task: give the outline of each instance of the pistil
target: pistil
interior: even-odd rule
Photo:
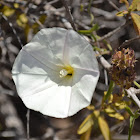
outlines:
[[[67,75],[71,75],[72,77],[73,72],[73,68],[70,66],[66,66],[68,67],[64,67],[64,69],[60,70],[60,76],[61,78],[67,76]]]

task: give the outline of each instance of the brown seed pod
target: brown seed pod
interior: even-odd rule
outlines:
[[[134,80],[136,76],[135,70],[134,69],[136,61],[135,57],[134,50],[127,48],[128,49],[122,48],[121,50],[114,52],[116,53],[112,56],[112,60],[111,62],[112,66],[110,70],[110,75],[112,80],[118,85],[122,88],[126,88],[127,89],[131,87],[132,83]]]

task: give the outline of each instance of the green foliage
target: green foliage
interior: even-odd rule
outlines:
[[[111,140],[111,135],[110,131],[109,126],[106,120],[106,117],[110,117],[115,119],[118,123],[126,119],[130,116],[129,136],[129,140],[130,140],[135,120],[139,117],[140,114],[139,114],[137,110],[134,114],[133,112],[133,108],[128,107],[131,103],[130,101],[126,101],[124,98],[125,94],[120,91],[120,93],[113,93],[113,88],[114,90],[115,85],[113,81],[110,81],[110,84],[108,89],[109,90],[104,92],[104,95],[102,99],[102,103],[99,107],[95,109],[95,107],[91,105],[86,108],[92,112],[84,119],[84,120],[79,127],[78,131],[77,132],[80,136],[81,140],[89,140],[90,138],[91,132],[96,133],[95,129],[99,130],[99,135],[102,134],[105,140]],[[32,17],[30,17],[25,13],[21,10],[17,10],[20,9],[25,9],[21,5],[17,3],[13,3],[12,7],[5,5],[0,9],[0,10],[5,16],[9,18],[14,17],[16,22],[17,26],[24,31],[25,36],[27,43],[29,40],[30,31],[34,34],[38,32],[43,24],[44,24],[47,18],[46,14],[39,15],[35,18],[36,20],[32,19],[28,19]],[[110,54],[112,50],[112,48],[110,44],[110,42],[105,39],[101,42],[97,42],[102,38],[95,33],[100,29],[100,27],[97,23],[93,24],[94,18],[94,16],[90,10],[91,6],[92,8],[91,1],[93,0],[90,0],[90,2],[88,6],[88,15],[89,15],[91,19],[91,25],[89,30],[79,30],[78,33],[87,36],[91,39],[94,51],[99,51],[100,55]],[[120,2],[125,4],[126,6],[126,10],[120,11],[116,14],[117,16],[124,17],[127,19],[131,18],[133,22],[134,27],[137,33],[140,35],[140,15],[139,15],[133,12],[136,11],[140,11],[140,0],[133,0],[131,5],[129,4],[127,0],[120,0]],[[85,7],[81,3],[80,7],[80,11],[83,12]],[[134,81],[134,84],[140,89],[140,85]],[[1,125],[0,128],[1,130]]]
[[[86,132],[81,135],[80,140],[89,140],[90,138],[92,127],[90,127]]]
[[[8,17],[13,15],[15,12],[15,10],[10,7],[6,6],[3,6],[3,7],[0,11],[6,16]]]
[[[124,10],[119,12],[116,14],[116,15],[121,17],[126,15],[127,13],[128,15],[128,11]]]
[[[16,21],[19,26],[23,28],[25,28],[26,24],[27,26],[28,21],[28,17],[23,13],[19,15],[18,16]]]
[[[98,119],[99,126],[101,131],[103,135],[105,140],[111,140],[110,132],[109,127],[107,123],[104,119],[104,118],[100,116]]]
[[[98,110],[94,110],[94,109],[92,106],[93,112],[94,113],[92,113],[86,117],[87,118],[83,121],[78,130],[78,134],[81,134],[81,140],[85,140],[82,138],[85,137],[83,138],[87,137],[86,140],[89,140],[89,134],[91,133],[92,127],[96,127],[96,125],[98,125],[98,129],[99,128],[101,132],[104,137],[105,140],[109,140],[111,139],[109,127],[103,116],[102,117],[100,113],[102,113]],[[90,105],[88,108],[92,109],[91,108]]]
[[[113,81],[111,81],[109,87],[109,88],[104,98],[104,101],[108,100],[108,99],[112,93],[113,89],[115,85]]]
[[[120,94],[111,94],[109,98],[108,97],[108,101],[107,103],[103,102],[102,104],[104,112],[110,117],[112,117],[116,119],[121,121],[125,119],[123,115],[119,113],[121,109],[122,110],[126,108],[125,107],[129,105],[129,102],[125,101],[124,102],[123,96],[124,98],[124,94],[118,95]],[[106,95],[105,93],[104,98]]]
[[[132,3],[129,8],[129,11],[140,11],[140,0],[133,0]]]
[[[132,82],[139,88],[140,88],[140,86],[136,81]]]
[[[133,23],[134,27],[138,35],[140,35],[140,16],[138,14],[132,13],[131,12],[131,16]]]
[[[79,128],[77,133],[80,134],[82,134],[86,132],[87,130],[88,132],[88,128],[89,129],[93,126],[94,122],[94,120],[93,116],[94,118],[93,114],[89,114],[91,115],[88,115],[84,121],[82,123]]]
[[[99,25],[97,24],[93,25],[93,27],[91,29],[87,30],[81,30],[77,31],[81,34],[90,35],[94,32],[92,31],[97,31],[99,29]]]
[[[131,120],[130,118],[131,124],[130,122],[129,136],[131,136],[131,134],[135,118],[131,108],[129,108],[129,106],[131,103],[131,101],[127,101],[124,99],[125,95],[125,94],[121,88],[120,93],[114,93],[113,95],[113,90],[115,86],[115,83],[112,81],[110,81],[109,87],[107,92],[104,92],[104,95],[102,99],[102,103],[99,109],[94,109],[96,108],[90,105],[87,109],[90,110],[94,111],[93,112],[87,116],[80,126],[77,133],[81,135],[81,140],[89,140],[91,132],[92,130],[94,134],[94,128],[99,129],[100,129],[101,134],[103,135],[105,140],[110,140],[111,138],[110,132],[108,124],[105,119],[105,114],[112,118],[113,118],[117,121],[122,121],[129,118],[130,115]],[[127,0],[120,0],[121,3],[125,3],[126,7],[127,10],[124,10],[117,13],[117,16],[123,16],[127,18],[131,16],[132,19],[134,24],[135,29],[140,35],[139,28],[139,15],[131,12],[140,10],[139,9],[139,1],[135,0],[133,0],[132,4],[130,5]],[[95,24],[94,24],[91,29],[87,30],[79,30],[78,32],[81,34],[89,36],[96,43],[101,37],[94,33],[99,30],[99,25]],[[94,50],[99,52],[102,55],[109,53],[112,51],[112,48],[110,44],[105,39],[101,42],[108,48],[99,48],[97,44],[94,44],[93,46]],[[88,11],[90,11],[90,4],[89,7]],[[82,6],[82,10],[84,9]]]
[[[135,120],[136,119],[140,116],[140,112],[139,114],[138,109],[134,114],[129,107],[126,107],[126,111],[130,114],[130,118],[129,121],[130,119],[129,129],[128,136],[128,140],[131,140],[132,132]]]
[[[43,23],[44,25],[45,19],[46,21],[47,16],[43,14],[42,15],[38,15],[40,16],[35,20],[27,15],[25,11],[24,13],[25,8],[26,7],[24,7],[18,3],[11,3],[13,4],[6,6],[8,5],[1,5],[2,7],[0,10],[0,12],[7,17],[12,18],[14,18],[17,24],[18,27],[19,25],[19,28],[22,28],[25,34],[25,36],[28,43],[29,39],[29,36],[28,36],[30,32],[34,32],[32,33],[35,34],[40,30],[40,27]],[[31,22],[31,20],[33,21],[35,22]]]
[[[129,7],[129,4],[127,0],[120,0],[121,3],[125,3],[127,10],[125,10],[121,11],[116,14],[118,16],[126,16],[128,18],[130,16],[131,16],[133,23],[135,29],[138,35],[140,35],[140,15],[139,15],[135,13],[131,13],[134,11],[140,11],[140,0],[133,0],[131,5]]]

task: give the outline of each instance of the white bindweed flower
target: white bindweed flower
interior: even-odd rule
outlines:
[[[30,43],[24,46],[18,55],[15,61],[12,71],[12,75],[19,95],[23,101],[25,105],[29,108],[40,112],[46,115],[55,117],[60,118],[64,118],[73,115],[83,108],[87,107],[90,103],[99,77],[99,73],[98,64],[94,53],[90,44],[82,37],[73,30],[68,30],[61,28],[50,28],[48,29],[43,29],[37,33]]]

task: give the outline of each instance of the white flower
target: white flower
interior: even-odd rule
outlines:
[[[40,112],[46,115],[55,117],[60,118],[64,118],[73,115],[83,108],[87,107],[90,103],[99,77],[99,73],[97,61],[94,53],[90,44],[82,37],[72,30],[68,30],[61,28],[51,28],[47,29],[43,29],[36,34],[32,41],[23,47],[15,61],[12,71],[12,75],[19,95],[23,101],[25,105],[29,108]]]

